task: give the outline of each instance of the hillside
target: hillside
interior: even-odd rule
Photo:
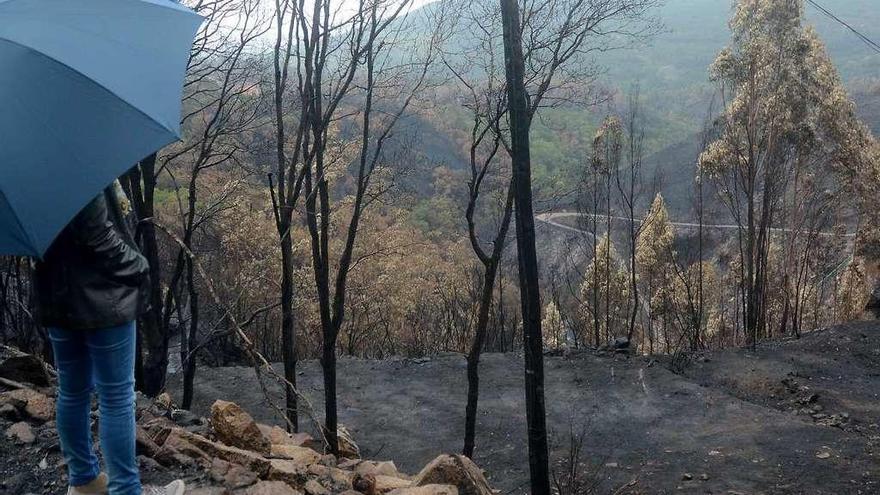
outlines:
[[[693,184],[695,160],[699,152],[698,134],[705,119],[715,88],[708,78],[708,69],[718,52],[729,43],[728,21],[732,7],[732,0],[668,0],[654,12],[663,27],[660,33],[636,46],[600,54],[595,61],[607,71],[598,79],[600,84],[615,93],[618,104],[635,84],[640,87],[645,133],[645,177],[650,180],[656,175],[662,177],[662,191],[677,214],[687,214],[690,204],[688,197]],[[534,177],[540,197],[549,197],[576,183],[586,148],[606,110],[602,107],[590,109],[557,108],[545,110],[533,129],[532,142]],[[880,55],[873,51],[846,28],[822,15],[814,7],[807,5],[807,21],[814,25],[856,103],[858,115],[876,132],[880,129]],[[880,11],[872,0],[826,0],[821,4],[870,37],[880,40]],[[428,121],[440,115],[447,119],[440,127],[468,125],[457,107],[440,112],[435,110]],[[431,161],[457,168],[463,167],[463,159],[445,151],[435,156],[427,155]],[[453,47],[470,43],[466,29],[451,41]],[[424,9],[436,9],[438,4],[428,4]]]
[[[876,493],[880,488],[880,465],[877,458],[880,441],[880,327],[873,322],[851,324],[807,334],[800,340],[764,344],[756,351],[732,350],[692,357],[694,363],[679,376],[654,359],[583,353],[546,359],[548,421],[553,434],[553,458],[567,454],[569,431],[584,432],[584,471],[594,475],[603,494],[633,482],[622,493],[800,493],[823,494]],[[345,359],[340,362],[340,420],[348,427],[366,455],[394,459],[403,470],[416,470],[440,451],[460,450],[464,407],[465,359],[457,354],[426,359],[377,361]],[[481,381],[485,386],[480,403],[476,462],[486,469],[490,483],[506,493],[524,493],[528,478],[526,458],[521,356],[514,354],[489,354],[481,366]],[[213,397],[233,395],[261,421],[276,420],[265,406],[250,368],[206,369],[195,380],[200,394],[195,411],[206,412]],[[318,362],[305,362],[300,372],[300,384],[319,411],[321,390]]]

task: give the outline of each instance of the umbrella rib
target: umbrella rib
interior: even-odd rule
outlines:
[[[0,40],[20,47],[41,57],[49,60],[65,68],[91,82],[127,106],[156,124],[176,137],[179,137],[177,132],[173,129],[169,129],[166,125],[129,102],[113,91],[75,68],[57,59],[31,47],[5,37],[0,36]]]

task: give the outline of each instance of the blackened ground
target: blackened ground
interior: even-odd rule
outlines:
[[[552,432],[552,456],[558,460],[566,454],[571,431],[584,432],[585,472],[594,472],[600,483],[598,493],[609,493],[625,486],[621,493],[796,493],[817,494],[880,493],[880,426],[880,324],[866,321],[812,333],[799,340],[764,344],[756,350],[728,350],[695,357],[683,374],[671,373],[662,362],[640,357],[602,356],[588,353],[572,357],[545,358],[548,424]],[[424,360],[339,360],[339,420],[347,426],[368,457],[394,460],[403,471],[413,473],[438,454],[461,450],[466,383],[464,358],[455,354]],[[522,357],[515,354],[488,354],[482,361],[476,462],[486,470],[492,484],[506,493],[526,493],[528,476]],[[237,401],[261,421],[279,423],[265,400],[251,368],[200,368],[196,380],[196,413],[205,414],[216,397]],[[315,361],[300,363],[299,385],[322,417],[320,366]]]

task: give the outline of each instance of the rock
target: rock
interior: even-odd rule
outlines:
[[[299,432],[301,433],[296,433],[291,436],[292,441],[294,445],[303,446],[307,446],[314,443],[314,439],[309,433]]]
[[[171,420],[177,425],[182,427],[199,426],[203,424],[203,419],[189,411],[182,409],[173,409],[170,414]]]
[[[375,491],[378,493],[385,493],[396,489],[405,488],[411,486],[412,482],[408,480],[391,476],[383,475],[377,475],[375,478]]]
[[[375,495],[377,490],[377,481],[375,476],[371,474],[364,474],[356,473],[352,482],[352,488],[356,491],[366,495]]]
[[[231,464],[223,479],[223,482],[226,487],[233,490],[250,486],[254,484],[259,480],[255,473],[244,467],[236,464]]]
[[[305,483],[307,476],[307,470],[305,466],[294,461],[283,459],[270,459],[270,466],[267,477],[268,480],[278,481],[282,481],[291,486],[297,487],[301,486]]]
[[[221,482],[230,468],[231,464],[221,459],[215,458],[211,462],[209,474],[212,479],[216,482]]]
[[[12,421],[17,421],[19,418],[18,409],[10,403],[7,403],[0,405],[0,418]]]
[[[137,454],[149,457],[154,457],[159,450],[160,447],[156,444],[144,428],[139,425],[136,428],[136,448]]]
[[[220,487],[199,487],[191,489],[187,488],[186,495],[228,495],[229,492],[224,488]]]
[[[339,450],[339,456],[346,458],[360,458],[360,451],[359,447],[355,442],[352,436],[348,430],[344,425],[339,424],[337,428],[337,438]]]
[[[142,471],[154,471],[159,470],[161,466],[157,461],[150,457],[139,455],[137,458],[139,466]]]
[[[364,462],[360,459],[343,459],[336,464],[339,468],[351,470],[355,469]]]
[[[9,380],[30,384],[39,387],[45,387],[50,386],[52,382],[51,377],[46,368],[42,360],[35,356],[23,353],[5,346],[0,354],[0,376]]]
[[[327,473],[324,477],[329,479],[333,487],[337,491],[352,488],[353,478],[354,477],[351,472],[333,467],[327,467]]]
[[[279,481],[260,481],[242,491],[237,491],[234,493],[245,495],[302,495],[300,492],[294,489],[283,482]]]
[[[204,460],[208,461],[212,459],[212,453],[207,452],[203,449],[191,442],[189,438],[182,436],[183,430],[174,429],[170,432],[162,446],[163,449],[169,449],[184,455],[194,460]]]
[[[708,474],[704,473],[700,475],[700,479],[703,481],[708,481],[710,478]]]
[[[387,495],[458,495],[459,493],[457,488],[453,485],[437,484],[429,484],[427,485],[403,488],[393,490]]]
[[[479,468],[467,457],[460,455],[441,455],[429,463],[413,480],[413,486],[438,485],[453,485],[461,495],[494,495],[485,477]]]
[[[372,474],[376,476],[381,475],[390,476],[400,478],[408,478],[407,476],[400,473],[393,461],[373,462],[375,461],[362,461],[356,466],[355,471],[362,474]],[[340,467],[344,467],[341,464]]]
[[[286,445],[301,446],[305,437],[298,435],[297,440],[293,437],[285,430],[277,426],[271,426],[258,423],[257,425],[264,437],[273,445]],[[306,436],[310,438],[307,434]]]
[[[161,409],[166,411],[170,410],[173,406],[173,402],[171,396],[166,392],[162,392],[155,400],[155,404]]]
[[[270,457],[279,458],[292,460],[299,464],[306,466],[317,463],[321,460],[322,455],[309,448],[291,445],[286,445],[272,444],[270,450]]]
[[[685,473],[683,474],[681,479],[685,481],[689,481],[693,479],[693,475],[690,473]]]
[[[211,479],[218,483],[221,483],[231,490],[248,487],[257,482],[257,475],[252,471],[240,465],[227,462],[222,459],[213,459],[211,462],[210,473]]]
[[[53,420],[55,413],[55,401],[41,393],[31,389],[18,389],[11,391],[0,393],[0,405],[5,404],[10,404],[19,409],[24,411],[28,416],[38,421],[44,422]]]
[[[6,432],[6,437],[14,439],[22,443],[29,444],[35,442],[35,436],[30,426],[24,422],[18,422],[9,427]]]
[[[211,412],[211,423],[219,440],[227,445],[266,454],[269,454],[271,445],[269,441],[263,434],[252,417],[235,403],[219,400],[212,405]]]
[[[330,493],[321,483],[314,479],[310,479],[312,480],[307,481],[304,487],[305,492],[309,495],[330,495]]]
[[[330,478],[330,467],[319,464],[313,464],[309,465],[307,469],[309,473],[315,476],[319,477]]]
[[[259,477],[263,477],[268,473],[270,466],[270,460],[255,452],[221,444],[210,440],[200,435],[188,432],[185,430],[177,428],[170,434],[166,443],[175,437],[177,437],[191,444],[206,454],[211,457],[217,457],[228,462],[241,465],[256,473]]]

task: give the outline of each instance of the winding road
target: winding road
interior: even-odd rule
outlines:
[[[535,215],[536,220],[560,229],[578,233],[592,235],[589,231],[568,225],[559,221],[561,219],[588,216],[594,216],[586,213],[572,212],[549,212]],[[704,223],[702,228],[717,230],[736,230],[740,227],[735,224],[712,224]],[[690,222],[671,221],[670,224],[679,229],[698,229],[701,224]],[[612,221],[623,221],[628,222],[630,218],[620,216],[612,215]],[[792,229],[774,227],[770,229],[773,232],[788,232]],[[833,232],[821,232],[820,235],[825,236],[838,236]],[[855,233],[847,233],[842,236],[849,238],[855,237]],[[604,220],[607,216],[599,213],[599,217]],[[637,222],[642,223],[644,219],[636,219]]]

